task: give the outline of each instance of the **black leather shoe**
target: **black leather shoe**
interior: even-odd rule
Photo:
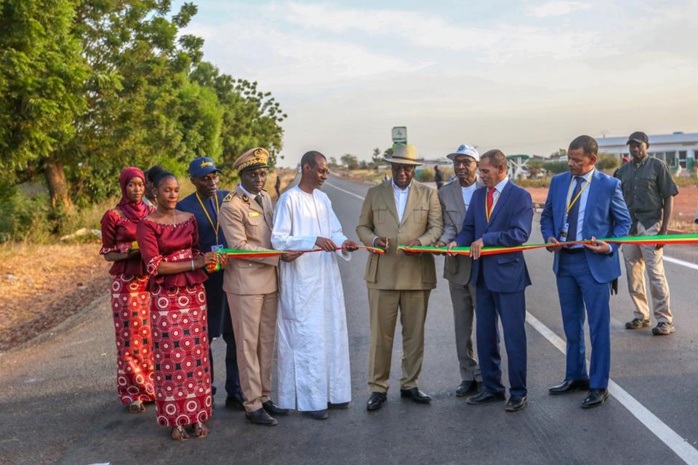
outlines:
[[[348,409],[349,403],[350,402],[336,403],[332,403],[328,402],[327,407],[328,405],[328,409],[341,410],[343,410]]]
[[[281,408],[274,403],[274,402],[270,400],[268,401],[263,403],[262,406],[265,411],[271,415],[287,415],[289,411],[288,409]]]
[[[601,405],[606,401],[609,396],[608,389],[590,389],[589,393],[582,403],[582,408],[587,409],[597,407]]]
[[[246,419],[252,423],[265,426],[275,426],[279,423],[275,418],[271,417],[263,408],[261,408],[252,412],[246,412],[245,415]]]
[[[405,389],[400,389],[401,397],[406,398],[411,398],[414,402],[422,404],[427,404],[431,402],[431,397],[417,388],[418,387],[413,388],[404,390]]]
[[[323,409],[325,410],[310,411],[306,411],[302,412],[302,415],[316,420],[325,420],[329,418],[329,414],[327,409]]]
[[[589,379],[583,380],[565,380],[560,384],[553,386],[549,388],[549,395],[558,395],[570,393],[583,390],[589,390]]]
[[[244,410],[244,399],[242,395],[238,393],[236,394],[227,396],[225,402],[225,407],[229,409],[236,410]]]
[[[484,389],[478,394],[467,398],[466,402],[471,405],[477,405],[486,403],[504,401],[505,397],[504,393],[492,393]]]
[[[387,397],[385,393],[373,392],[370,397],[367,404],[367,410],[372,411],[377,410],[381,408],[383,403],[387,402]]]
[[[520,397],[516,397],[512,396],[507,403],[505,409],[506,412],[516,412],[521,410],[526,407],[527,401],[527,396]]]
[[[466,397],[474,395],[479,392],[479,386],[478,382],[474,380],[464,381],[460,384],[456,390],[456,397]]]

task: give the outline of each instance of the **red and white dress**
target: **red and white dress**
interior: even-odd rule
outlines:
[[[178,224],[162,224],[145,219],[139,224],[136,235],[141,251],[141,256],[151,277],[150,288],[152,297],[151,320],[154,347],[156,407],[157,421],[159,425],[172,427],[206,421],[211,415],[212,399],[209,353],[209,342],[207,336],[206,294],[203,284],[207,277],[203,269],[168,275],[158,275],[157,270],[160,262],[189,262],[200,254],[197,224],[193,216]]]
[[[150,322],[150,294],[148,290],[148,277],[143,263],[139,256],[130,259],[114,262],[110,270],[113,279],[111,285],[111,307],[114,324],[117,353],[117,389],[121,404],[127,405],[137,401],[151,402],[155,400],[152,341]],[[130,249],[134,241],[138,221],[127,218],[116,208],[106,212],[101,220],[102,244],[100,254],[104,255],[110,252],[124,253]]]

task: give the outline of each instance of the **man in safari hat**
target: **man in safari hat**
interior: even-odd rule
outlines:
[[[387,398],[395,325],[399,311],[403,330],[403,349],[402,376],[400,383],[401,396],[423,404],[429,403],[432,399],[418,388],[418,378],[422,368],[424,345],[424,328],[430,291],[436,287],[436,275],[433,254],[420,254],[398,253],[398,245],[416,246],[434,244],[442,234],[442,214],[436,190],[413,181],[416,166],[421,165],[416,159],[416,148],[411,145],[395,144],[391,157],[384,159],[391,163],[392,179],[368,190],[356,230],[360,240],[366,245],[385,249],[385,255],[370,254],[365,275],[368,289],[370,313],[370,338],[369,387],[372,393],[367,405],[369,411],[380,409]]]

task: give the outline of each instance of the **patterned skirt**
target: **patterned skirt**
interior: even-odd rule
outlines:
[[[206,296],[203,283],[190,287],[173,288],[155,285],[152,290],[151,312],[154,347],[156,411],[158,425],[171,426],[192,424],[198,421],[203,422],[211,416],[212,400],[209,354],[209,342],[207,336],[207,323]]]
[[[148,281],[148,276],[118,275],[113,278],[111,289],[111,301],[116,339],[117,355],[117,384],[118,394],[123,405],[127,405],[136,401],[151,402],[155,400],[152,341],[150,319],[150,294],[147,289]]]

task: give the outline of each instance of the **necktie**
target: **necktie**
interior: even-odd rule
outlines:
[[[580,176],[575,176],[576,185],[573,190],[570,198],[570,202],[575,202],[569,210],[567,219],[568,227],[567,241],[577,241],[577,227],[579,212],[581,201],[581,196],[579,195],[584,178]]]
[[[261,194],[257,194],[259,195],[255,196],[255,200],[260,206],[263,210],[263,203]]]
[[[494,188],[489,188],[487,194],[486,204],[488,221],[489,221],[493,207],[494,201],[494,192],[497,190]]]

